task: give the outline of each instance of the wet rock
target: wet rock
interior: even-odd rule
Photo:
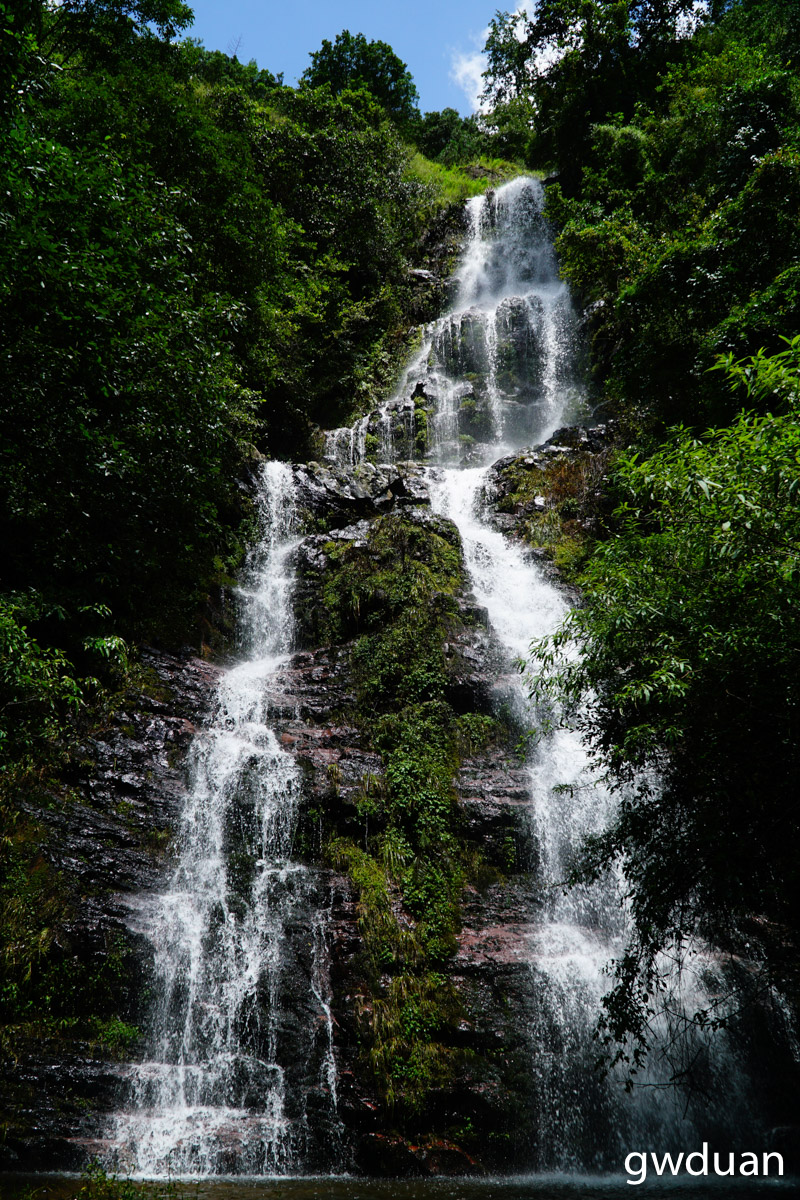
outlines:
[[[357,1164],[364,1173],[380,1178],[413,1177],[451,1177],[478,1176],[485,1174],[484,1168],[458,1145],[441,1139],[429,1138],[418,1144],[400,1136],[380,1133],[370,1133],[361,1138],[357,1152]]]
[[[423,504],[429,500],[423,471],[417,464],[411,463],[394,466],[363,461],[354,468],[344,468],[332,463],[313,463],[295,469],[298,508],[305,513],[309,521],[323,522],[331,528],[347,527],[354,521],[392,510],[397,503]]]
[[[415,463],[381,467],[366,462],[352,472],[325,462],[294,468],[300,505],[308,533],[297,548],[295,604],[300,648],[269,681],[265,698],[278,742],[293,753],[302,770],[303,792],[293,857],[306,864],[303,899],[284,931],[281,1016],[273,1034],[287,1082],[287,1116],[298,1131],[296,1152],[306,1169],[328,1170],[333,1165],[383,1175],[463,1175],[524,1161],[529,1116],[525,1096],[529,975],[523,952],[537,898],[526,875],[537,858],[523,771],[503,738],[465,758],[455,779],[460,837],[481,853],[484,873],[463,895],[463,931],[447,971],[464,1013],[449,1033],[453,1075],[430,1093],[423,1129],[415,1139],[397,1134],[363,1052],[361,1014],[366,992],[358,900],[350,883],[323,860],[329,836],[363,837],[362,801],[367,780],[381,777],[384,764],[353,717],[356,699],[350,669],[351,643],[321,646],[307,615],[317,609],[336,546],[368,547],[371,522],[394,511],[457,545],[456,527],[429,509],[428,476]],[[171,868],[171,839],[187,794],[190,747],[212,713],[219,668],[192,657],[147,651],[143,658],[149,685],[128,696],[107,727],[85,741],[70,805],[29,813],[48,828],[42,853],[68,878],[76,903],[67,934],[73,952],[85,961],[101,961],[111,945],[124,945],[124,984],[119,991],[119,1019],[144,1023],[152,969],[146,896],[165,887]],[[59,1040],[43,1046],[32,1039],[21,1056],[0,1071],[1,1115],[9,1131],[2,1151],[7,1166],[32,1167],[45,1156],[49,1167],[77,1169],[98,1149],[107,1152],[108,1114],[130,1097],[130,1074],[107,1047]],[[458,595],[444,651],[447,668],[446,698],[458,714],[499,712],[507,685],[504,660],[487,626],[487,613],[466,590]],[[309,1003],[309,981],[315,969],[309,929],[320,912],[326,921],[339,1108],[335,1129],[321,1066],[327,1034]],[[236,1138],[232,1138],[229,1169],[236,1170]],[[397,899],[398,920],[410,922]]]
[[[132,930],[131,913],[145,895],[161,885],[168,866],[171,840],[187,794],[187,757],[195,732],[209,716],[219,669],[200,659],[144,649],[140,687],[126,695],[119,711],[78,749],[68,773],[69,796],[25,795],[20,808],[41,829],[41,857],[59,877],[69,912],[58,934],[64,971],[74,962],[109,982],[116,1018],[135,1027],[143,1018],[149,968],[147,943]],[[124,1063],[112,1045],[70,1036],[68,1028],[63,1037],[16,1036],[11,1054],[0,1061],[0,1120],[6,1133],[0,1145],[0,1166],[9,1169],[78,1169],[84,1165],[106,1117],[125,1093]],[[106,970],[110,956],[116,964],[111,974]]]

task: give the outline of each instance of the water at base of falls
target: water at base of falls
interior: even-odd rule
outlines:
[[[269,691],[280,687],[280,671],[292,644],[291,555],[297,543],[291,469],[275,462],[264,465],[259,496],[262,535],[252,554],[242,586],[242,663],[226,672],[219,683],[214,720],[194,744],[193,784],[177,836],[177,864],[166,893],[145,899],[133,922],[152,944],[153,970],[149,1058],[133,1068],[131,1109],[117,1117],[111,1136],[115,1164],[142,1176],[276,1173],[290,1169],[303,1137],[303,1112],[290,1111],[281,1044],[286,1013],[287,934],[292,925],[311,925],[310,993],[305,999],[311,1031],[321,1030],[322,1045],[304,1048],[318,1062],[319,1084],[335,1110],[330,999],[327,979],[324,918],[308,870],[290,859],[300,785],[298,765],[279,744],[269,725]]]

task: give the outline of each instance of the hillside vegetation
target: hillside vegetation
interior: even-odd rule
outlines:
[[[490,35],[488,92],[496,104],[494,118],[532,164],[552,169],[548,198],[562,270],[587,308],[597,411],[616,420],[617,449],[606,474],[601,505],[591,496],[592,531],[583,541],[582,603],[556,638],[536,648],[534,688],[555,694],[583,729],[600,768],[621,797],[616,825],[588,846],[575,877],[591,877],[623,860],[635,929],[607,999],[605,1028],[611,1052],[637,1062],[647,1047],[665,976],[697,933],[756,965],[747,984],[762,1002],[774,985],[797,998],[797,932],[800,927],[797,686],[800,583],[798,418],[800,411],[800,10],[776,0],[726,0],[697,8],[689,1],[540,0],[534,20],[498,13]],[[722,1010],[711,1008],[696,1020],[714,1024]]]
[[[697,933],[759,967],[748,976],[759,1000],[776,987],[797,1000],[800,590],[800,9],[776,0],[542,0],[534,18],[499,12],[490,24],[485,117],[418,112],[413,81],[388,47],[345,32],[315,54],[300,87],[186,39],[192,13],[180,0],[0,0],[0,533],[3,545],[0,614],[0,924],[4,973],[0,1020],[67,1019],[82,999],[48,974],[47,955],[60,909],[58,883],[39,870],[36,829],[19,814],[26,788],[68,795],[69,757],[79,729],[101,720],[136,667],[137,643],[203,646],[216,593],[231,581],[254,525],[245,480],[260,455],[305,459],[319,450],[320,430],[350,421],[388,387],[406,351],[408,327],[435,314],[409,272],[424,265],[464,199],[510,171],[507,159],[544,173],[562,270],[586,312],[596,413],[613,419],[616,445],[585,500],[592,512],[568,557],[585,599],[561,633],[535,650],[533,687],[556,696],[584,733],[620,802],[617,824],[587,847],[576,880],[624,861],[635,928],[606,1003],[609,1050],[637,1062],[647,1048],[666,955],[679,958]],[[561,653],[577,640],[579,661]]]

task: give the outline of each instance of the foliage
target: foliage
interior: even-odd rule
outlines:
[[[170,1179],[165,1182],[137,1181],[108,1173],[104,1167],[95,1162],[80,1176],[80,1186],[75,1193],[75,1200],[183,1200],[183,1196],[190,1200],[195,1200],[198,1193],[197,1185],[183,1183]]]
[[[232,57],[219,51],[208,51],[197,39],[187,38],[181,41],[176,48],[179,63],[188,73],[190,79],[199,80],[209,85],[233,87],[254,100],[269,103],[277,89],[283,86],[283,74],[274,75],[269,71],[259,67],[254,59],[245,64],[239,62],[235,55]],[[176,75],[180,68],[176,65]]]
[[[367,89],[390,119],[402,126],[412,120],[416,112],[418,93],[409,70],[387,43],[380,41],[368,41],[362,33],[354,35],[346,29],[337,35],[334,42],[324,39],[319,50],[311,54],[312,63],[301,76],[301,82],[312,88],[328,85],[335,96],[349,90]]]
[[[452,1045],[454,1024],[461,1012],[456,993],[438,969],[452,954],[460,921],[459,896],[471,869],[468,850],[458,835],[459,819],[452,779],[461,755],[489,741],[497,732],[496,724],[476,713],[457,717],[448,701],[448,671],[442,645],[457,616],[453,598],[463,580],[456,530],[445,520],[393,514],[373,520],[365,543],[329,543],[328,564],[322,582],[325,615],[318,634],[335,642],[358,634],[349,659],[357,696],[356,720],[382,758],[384,775],[371,781],[357,803],[364,830],[362,845],[336,837],[328,845],[328,856],[341,868],[347,869],[359,896],[359,917],[369,988],[363,1003],[362,1019],[370,1066],[388,1103],[407,1114],[423,1108],[431,1088],[451,1078],[458,1056]]]
[[[797,736],[800,579],[800,422],[797,404],[800,340],[796,338],[779,356],[721,363],[731,384],[746,384],[749,399],[778,393],[783,412],[764,415],[743,412],[729,425],[699,437],[680,427],[651,457],[620,456],[612,480],[619,501],[613,534],[598,546],[582,577],[585,599],[554,637],[535,646],[535,660],[545,674],[534,686],[557,696],[583,733],[597,763],[619,795],[618,815],[610,829],[587,845],[581,875],[591,878],[621,858],[629,890],[634,934],[616,969],[616,985],[607,1000],[606,1031],[619,1044],[631,1038],[636,1055],[647,1045],[649,1019],[660,987],[661,956],[697,934],[738,952],[747,940],[751,957],[763,957],[769,979],[785,985],[792,969],[776,951],[781,928],[799,928],[797,776],[800,765],[800,743]]]
[[[431,112],[416,116],[409,128],[409,134],[423,155],[430,160],[449,166],[471,162],[484,156],[493,156],[497,151],[497,143],[485,122],[475,115],[464,118],[454,109],[447,107],[439,112]]]
[[[368,92],[292,91],[268,74],[191,43],[169,44],[189,10],[171,0],[148,3],[110,2],[29,8],[27,26],[3,17],[20,73],[33,54],[40,66],[37,87],[25,86],[0,158],[4,181],[0,211],[0,328],[3,342],[0,489],[5,589],[21,594],[32,587],[43,600],[29,635],[42,647],[75,662],[76,679],[85,671],[85,637],[186,639],[211,588],[230,577],[242,548],[236,529],[244,508],[237,482],[256,443],[274,453],[307,453],[315,422],[332,423],[361,405],[401,350],[407,262],[436,206],[436,187],[409,174],[407,153]],[[83,614],[90,605],[99,616],[91,629]],[[172,581],[168,592],[161,586],[167,561]]]
[[[519,168],[513,163],[500,159],[479,158],[472,161],[467,168],[458,164],[447,165],[442,161],[432,160],[417,152],[410,156],[407,169],[408,176],[424,185],[429,194],[431,209],[446,210],[473,196],[483,194],[489,187],[519,175]]]
[[[30,138],[11,165],[1,219],[4,225],[0,329],[6,352],[0,365],[0,389],[6,398],[2,418],[2,520],[6,535],[6,580],[20,588],[45,581],[70,608],[89,591],[92,600],[147,620],[154,604],[163,612],[164,600],[152,586],[165,561],[171,561],[179,600],[202,583],[203,565],[220,536],[220,514],[229,500],[237,431],[246,428],[248,401],[232,380],[235,372],[220,334],[237,313],[211,297],[192,302],[194,283],[190,241],[174,212],[174,197],[156,186],[145,170],[128,166],[107,149],[79,156],[42,138]]]
[[[141,1037],[141,1031],[138,1027],[123,1021],[116,1016],[106,1020],[98,1020],[96,1024],[98,1039],[113,1052],[122,1057],[129,1054]]]
[[[42,762],[63,729],[65,718],[83,705],[87,681],[77,681],[74,668],[60,649],[39,645],[22,622],[31,609],[12,597],[0,597],[0,775],[32,761]]]
[[[37,11],[37,34],[43,53],[48,57],[68,63],[77,55],[95,62],[107,63],[127,53],[136,39],[169,40],[192,23],[193,11],[180,0],[61,0],[58,5],[39,0],[34,7]]]
[[[302,404],[308,416],[324,425],[333,425],[364,403],[374,384],[374,364],[399,336],[407,290],[406,264],[423,230],[429,200],[423,188],[406,174],[407,153],[367,91],[346,91],[337,97],[323,89],[282,92],[278,104],[281,119],[270,123],[260,136],[258,150],[266,193],[291,219],[289,248],[293,267],[292,279],[287,280],[277,330],[279,357],[272,392],[288,406]]]
[[[529,150],[556,162],[560,179],[548,189],[548,212],[559,230],[557,246],[563,273],[591,306],[594,371],[618,411],[634,413],[655,432],[676,421],[711,424],[729,419],[734,411],[720,378],[707,372],[718,354],[751,355],[762,346],[771,353],[779,349],[781,336],[793,336],[800,320],[797,265],[800,98],[796,75],[786,68],[787,44],[759,32],[761,6],[741,3],[716,16],[712,11],[691,36],[651,38],[653,53],[643,65],[644,41],[625,42],[630,64],[624,104],[584,59],[585,44],[569,50],[557,64],[566,64],[572,54],[579,87],[600,89],[593,118],[573,131],[570,93],[548,92],[540,110],[533,106],[534,139]],[[556,123],[565,122],[563,145],[546,121],[551,102]],[[537,97],[538,75],[524,95]],[[547,80],[556,67],[542,60]]]
[[[682,23],[695,8],[693,0],[672,0],[668,3],[632,0],[539,0],[532,18],[525,10],[495,14],[486,45],[487,62],[485,99],[510,107],[510,112],[530,125],[527,154],[538,162],[555,162],[569,180],[583,161],[593,126],[618,113],[624,121],[632,117],[636,103],[652,97],[665,66],[682,59],[687,40],[682,36]]]
[[[37,9],[37,0],[17,0],[13,3],[5,0],[0,4],[0,131],[17,105],[16,92],[26,73],[30,59],[35,50],[35,41],[29,28],[32,17]]]

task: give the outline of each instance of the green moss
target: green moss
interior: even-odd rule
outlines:
[[[458,742],[458,751],[460,756],[471,756],[485,750],[491,742],[507,733],[505,726],[496,717],[486,714],[472,713],[461,714],[457,719],[455,732]]]
[[[411,178],[428,186],[435,198],[437,206],[446,207],[483,193],[489,188],[523,173],[528,173],[527,169],[517,164],[500,159],[480,158],[466,166],[456,165],[449,166],[431,160],[416,151],[409,160],[408,173]]]
[[[402,925],[392,904],[399,894],[395,878],[405,879],[412,845],[397,828],[391,828],[377,841],[376,857],[345,839],[332,839],[328,846],[328,859],[340,869],[346,869],[358,894],[358,924],[369,988],[360,1001],[360,1018],[368,1063],[388,1105],[411,1115],[423,1107],[430,1088],[449,1079],[458,1054],[446,1043],[463,1011],[448,977],[427,967],[429,953],[420,936],[420,929]],[[405,887],[399,889],[405,900]]]
[[[141,1032],[138,1027],[127,1023],[115,1017],[105,1020],[97,1020],[96,1024],[98,1040],[119,1057],[127,1057],[131,1052],[141,1036]]]
[[[520,518],[519,529],[528,544],[545,550],[565,577],[571,581],[577,580],[595,541],[590,529],[600,514],[599,504],[603,493],[602,482],[611,458],[610,449],[599,453],[577,450],[561,456],[541,467],[531,466],[521,458],[510,464],[503,473],[507,491],[497,506],[501,511],[515,514]],[[534,502],[544,498],[544,509]]]
[[[331,543],[326,547],[330,566],[323,583],[325,619],[330,638],[356,637],[350,660],[356,699],[354,719],[383,758],[383,775],[365,778],[355,806],[364,831],[358,842],[334,838],[327,847],[328,859],[348,873],[357,892],[366,986],[361,1015],[364,1051],[387,1103],[409,1114],[418,1112],[431,1088],[450,1078],[459,1055],[449,1044],[461,1009],[455,991],[440,971],[455,949],[460,922],[459,899],[472,862],[460,835],[460,814],[452,781],[465,747],[488,740],[494,727],[490,718],[456,716],[447,700],[448,668],[443,647],[460,619],[454,597],[464,583],[459,537],[450,522],[413,513],[382,516],[373,521],[365,544]]]
[[[563,535],[555,548],[554,559],[555,564],[566,577],[571,579],[578,577],[590,554],[590,548],[585,538]]]
[[[414,395],[414,451],[419,456],[424,456],[430,448],[429,435],[429,419],[433,409],[424,393]]]
[[[380,443],[379,439],[375,434],[368,432],[365,436],[364,442],[365,450],[365,457],[368,461],[373,463],[377,462],[380,448]]]
[[[421,456],[425,454],[429,448],[429,435],[428,414],[426,409],[421,406],[415,406],[414,417],[414,448],[417,454]]]
[[[434,598],[440,609],[460,584],[460,554],[457,537],[447,521],[441,520],[427,527],[408,517],[391,514],[376,519],[371,525],[366,546],[348,542],[327,542],[323,548],[329,562],[321,587],[322,611],[315,615],[318,637],[326,643],[341,642],[359,634],[398,621],[403,611]]]
[[[477,439],[484,438],[492,432],[492,416],[485,402],[479,404],[474,396],[468,396],[461,401],[458,412],[459,428],[462,434]]]

